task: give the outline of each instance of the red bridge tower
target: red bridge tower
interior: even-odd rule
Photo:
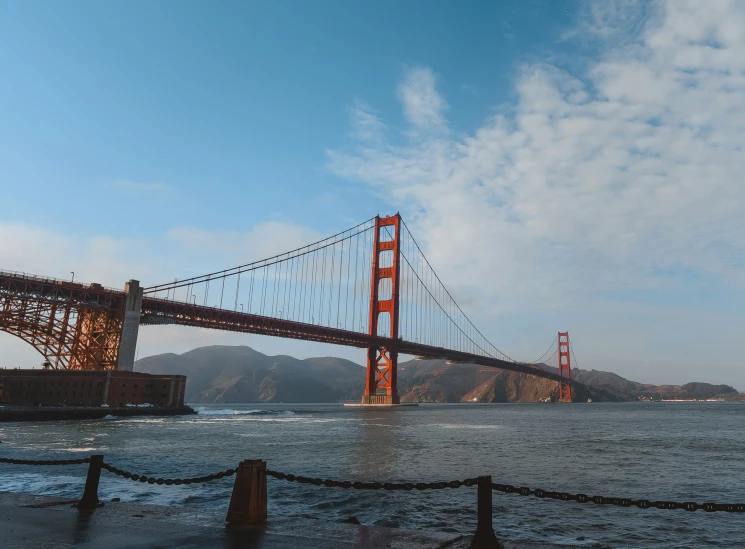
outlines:
[[[401,215],[397,215],[381,218],[377,215],[375,219],[372,266],[369,334],[374,336],[383,335],[378,332],[380,319],[389,321],[389,329],[386,335],[391,341],[387,348],[383,347],[368,348],[366,383],[365,391],[361,401],[363,405],[375,404],[388,405],[400,404],[397,389],[397,366],[398,352],[397,343],[398,337],[400,260],[399,262]],[[391,296],[386,295],[389,287]],[[385,238],[381,238],[381,232]]]
[[[568,332],[558,332],[558,374],[562,377],[571,379],[570,362],[569,339]],[[567,383],[559,382],[559,402],[572,402],[571,386]]]

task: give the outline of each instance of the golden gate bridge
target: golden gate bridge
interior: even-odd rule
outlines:
[[[570,342],[567,331],[556,335],[557,374],[537,366],[541,359],[530,363],[513,360],[495,346],[478,330],[441,281],[399,214],[387,217],[377,216],[333,236],[272,257],[228,269],[142,288],[137,280],[130,280],[121,291],[93,283],[88,285],[14,272],[0,272],[0,330],[16,335],[36,347],[52,368],[75,370],[133,370],[139,326],[172,324],[321,342],[367,349],[366,385],[361,404],[398,405],[397,368],[399,354],[493,367],[554,380],[558,383],[558,401],[571,402],[571,387],[583,385],[571,377]]]

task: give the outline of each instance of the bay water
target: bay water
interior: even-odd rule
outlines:
[[[174,478],[199,476],[232,468],[242,459],[264,459],[270,469],[299,475],[357,481],[426,482],[492,475],[495,482],[548,490],[638,499],[733,503],[745,503],[745,403],[685,403],[497,404],[427,404],[390,410],[372,410],[324,404],[196,405],[197,416],[113,418],[103,420],[0,424],[0,456],[24,459],[68,459],[102,452],[109,464],[138,474]],[[591,545],[597,543],[616,548],[656,548],[745,547],[745,515],[627,508],[547,500],[494,492],[494,525],[499,537]],[[269,516],[338,521],[354,516],[363,524],[472,534],[476,525],[476,488],[402,492],[344,490],[268,479]],[[234,477],[210,483],[184,486],[148,485],[102,472],[99,498],[194,508],[223,521]],[[42,467],[0,465],[0,490],[79,498],[85,480],[86,466]]]

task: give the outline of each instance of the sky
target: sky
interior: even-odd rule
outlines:
[[[570,332],[579,368],[607,370],[646,383],[724,382],[745,391],[745,56],[745,3],[725,0],[649,2],[516,1],[459,3],[435,1],[319,2],[0,2],[0,269],[123,286],[128,279],[154,284],[261,259],[338,232],[378,214],[401,213],[446,286],[489,340],[512,357],[528,361],[539,357],[559,331]],[[138,357],[214,344],[249,345],[262,352],[302,357],[336,355],[363,363],[364,351],[279,339],[170,326],[141,329]],[[0,332],[0,356],[5,367],[39,366],[41,357],[29,344]]]

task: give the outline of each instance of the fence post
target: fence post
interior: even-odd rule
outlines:
[[[90,458],[89,467],[87,475],[84,493],[80,501],[78,502],[77,507],[82,510],[95,510],[98,504],[98,488],[104,455],[92,455]]]
[[[266,462],[261,460],[244,460],[239,464],[228,510],[226,521],[229,525],[262,525],[266,522],[267,512]]]
[[[492,517],[492,476],[478,476],[477,511],[477,528],[470,546],[471,549],[503,549],[502,545],[497,539],[493,530]]]

